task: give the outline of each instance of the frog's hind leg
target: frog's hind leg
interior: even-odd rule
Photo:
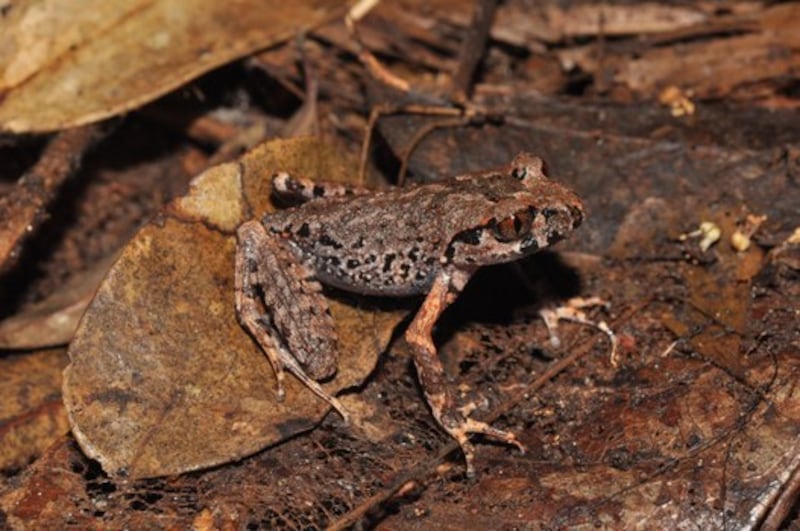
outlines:
[[[432,329],[437,319],[463,288],[469,277],[468,273],[456,270],[443,272],[436,279],[424,302],[404,335],[412,348],[416,368],[426,398],[438,423],[458,442],[465,456],[467,476],[474,476],[474,448],[469,440],[469,434],[478,433],[516,446],[524,453],[525,449],[514,434],[494,428],[484,422],[465,417],[457,407],[445,378],[444,370],[431,336]]]
[[[330,181],[316,181],[303,177],[292,175],[287,172],[278,172],[272,176],[272,192],[279,200],[293,204],[301,204],[315,199],[361,195],[372,192],[367,188]]]
[[[544,308],[539,310],[539,314],[545,323],[552,345],[557,348],[561,343],[557,332],[558,322],[562,320],[574,322],[592,327],[606,334],[611,345],[610,354],[610,363],[617,368],[617,358],[618,342],[616,336],[604,320],[596,321],[590,320],[582,310],[586,308],[599,306],[609,308],[609,302],[598,297],[583,298],[579,297],[573,297],[560,306],[553,308]]]
[[[349,416],[340,402],[324,390],[312,377],[321,378],[329,376],[334,372],[337,356],[334,327],[318,283],[309,278],[303,265],[287,261],[286,250],[255,220],[240,225],[237,234],[238,241],[235,269],[235,305],[239,321],[258,343],[272,366],[276,376],[278,397],[281,401],[285,397],[284,380],[284,369],[288,370],[315,394],[330,404],[347,421]],[[329,355],[324,359],[314,358],[318,348]],[[303,324],[313,330],[302,329]]]

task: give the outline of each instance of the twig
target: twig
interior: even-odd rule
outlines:
[[[497,5],[497,0],[476,0],[472,20],[461,46],[458,59],[458,68],[453,77],[451,92],[452,99],[457,102],[465,102],[469,100],[474,73],[484,54],[486,43]]]
[[[365,128],[364,138],[362,144],[359,167],[359,184],[364,185],[367,165],[373,132],[377,121],[381,116],[404,113],[434,116],[459,117],[465,113],[462,109],[453,107],[423,105],[419,104],[395,105],[388,103],[374,105]],[[431,130],[427,128],[421,136],[417,135],[406,149],[402,167],[398,175],[398,185],[402,184],[403,177],[407,166],[407,160],[421,138],[429,134]],[[452,122],[458,120],[459,126],[464,119],[456,118],[445,123],[441,127],[453,126]]]
[[[410,89],[410,84],[405,80],[394,74],[385,67],[367,48],[363,43],[358,32],[355,22],[364,17],[378,2],[378,0],[361,0],[353,7],[345,18],[345,25],[356,47],[358,59],[367,69],[370,74],[376,79],[385,84],[403,92],[408,92]]]
[[[108,134],[110,128],[101,124],[93,124],[60,132],[48,144],[37,163],[24,175],[18,181],[15,188],[8,194],[0,199],[0,273],[7,271],[15,264],[19,257],[22,245],[48,217],[46,211],[47,206],[69,177],[75,174],[84,156],[91,148]]]
[[[465,115],[461,117],[434,122],[421,127],[407,145],[403,149],[401,156],[401,165],[397,177],[397,186],[403,186],[410,158],[419,143],[427,136],[434,131],[439,129],[460,127],[470,123],[471,117]]]
[[[417,145],[429,134],[436,129],[462,126],[470,123],[482,111],[469,104],[468,100],[474,72],[482,57],[498,0],[476,0],[472,21],[463,41],[459,56],[458,67],[451,86],[451,98],[455,106],[445,105],[440,106],[417,104],[378,104],[373,107],[366,125],[359,166],[359,183],[364,183],[372,136],[378,119],[383,115],[403,113],[454,117],[428,126],[417,133],[402,154],[401,168],[398,174],[398,185],[402,185],[410,157]],[[373,78],[385,85],[408,95],[412,92],[408,82],[389,71],[362,43],[355,24],[378,1],[362,0],[350,12],[345,20],[346,26],[357,49],[359,59]]]
[[[761,524],[761,529],[771,531],[781,529],[787,522],[789,516],[795,508],[800,490],[800,471],[795,463],[794,469],[791,472],[788,479],[781,487],[779,495],[767,512],[766,516]]]

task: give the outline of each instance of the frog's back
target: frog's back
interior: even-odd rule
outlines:
[[[382,295],[410,295],[424,293],[429,288],[439,268],[439,260],[447,246],[448,220],[446,209],[449,196],[443,186],[429,185],[413,188],[353,197],[309,202],[298,208],[278,212],[265,217],[264,222],[267,228],[287,239],[300,259],[316,271],[317,276],[323,283],[359,293]]]
[[[570,232],[580,220],[581,207],[574,194],[540,176],[526,180],[524,173],[490,171],[479,174],[464,175],[445,182],[361,195],[316,199],[296,208],[267,215],[263,221],[266,228],[287,241],[299,259],[315,271],[317,278],[324,283],[359,293],[394,296],[425,293],[444,265],[466,269],[513,260],[547,246]]]

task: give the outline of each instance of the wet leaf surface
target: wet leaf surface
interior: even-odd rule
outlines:
[[[530,522],[544,522],[555,528],[597,527],[626,528],[645,521],[648,528],[672,528],[682,523],[711,529],[748,528],[765,517],[765,507],[780,488],[763,480],[779,470],[797,470],[796,428],[800,405],[791,392],[799,366],[796,358],[783,358],[777,365],[771,360],[752,361],[748,382],[740,382],[707,362],[672,356],[614,376],[606,371],[574,369],[538,395],[539,407],[520,406],[507,422],[523,422],[528,413],[536,416],[536,427],[525,431],[523,439],[538,457],[529,459],[490,457],[476,484],[433,482],[423,496],[402,504],[402,511],[385,519],[382,525],[415,529],[454,529],[464,524],[464,510],[470,511],[470,522],[479,528],[521,527]],[[758,396],[763,388],[777,403],[763,402]]]
[[[250,152],[241,161],[212,168],[194,180],[188,195],[179,199],[135,236],[112,268],[86,312],[70,348],[71,364],[65,373],[64,395],[74,434],[88,455],[100,461],[109,474],[135,478],[174,474],[235,460],[315,426],[329,407],[293,378],[288,378],[285,402],[277,402],[273,372],[263,354],[237,322],[233,305],[233,259],[235,251],[234,228],[251,216],[260,216],[269,206],[269,178],[277,169],[341,180],[353,174],[330,147],[308,139],[270,142]],[[357,385],[370,373],[403,312],[361,308],[356,301],[331,303],[343,355],[336,377],[325,388],[330,392]]]

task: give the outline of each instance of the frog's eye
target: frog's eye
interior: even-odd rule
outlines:
[[[527,175],[527,168],[523,166],[521,167],[517,167],[512,170],[512,176],[518,180],[524,180]]]
[[[524,209],[498,221],[494,220],[490,223],[490,227],[496,239],[501,242],[509,242],[521,239],[529,233],[532,225],[534,215],[531,209]]]
[[[523,181],[528,178],[535,178],[539,176],[543,177],[547,175],[546,163],[541,158],[525,154],[519,156],[513,161],[512,166],[511,176],[518,180]]]

